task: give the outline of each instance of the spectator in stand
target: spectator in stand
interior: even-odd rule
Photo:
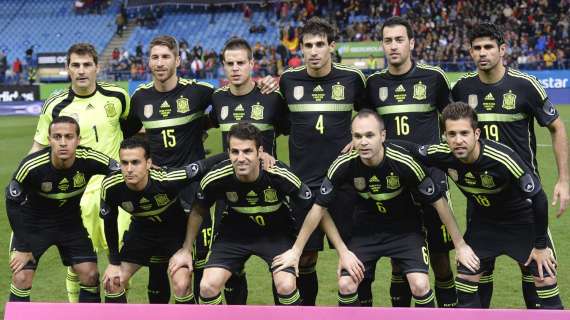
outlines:
[[[12,71],[14,75],[16,84],[21,84],[21,81],[23,69],[21,60],[18,58],[16,58],[13,63],[12,67]]]
[[[0,83],[4,83],[6,79],[6,71],[8,70],[8,66],[7,57],[4,51],[0,51]]]
[[[199,79],[205,78],[204,77],[204,64],[201,59],[198,58],[198,56],[195,56],[192,61],[190,65],[190,66],[193,76]]]
[[[549,49],[544,53],[543,58],[544,64],[546,69],[554,69],[554,66],[557,60],[557,56],[556,55],[551,49]]]
[[[300,66],[302,65],[302,61],[300,57],[296,54],[293,54],[289,60],[288,62],[288,66],[291,68],[295,68]]]
[[[243,10],[243,17],[245,22],[249,24],[251,21],[253,13],[252,9],[247,4],[243,4],[242,8]]]
[[[122,37],[123,33],[123,31],[126,25],[126,21],[124,16],[120,13],[119,12],[116,16],[115,22],[116,26],[116,35],[119,35],[117,36]]]
[[[200,43],[199,41],[192,49],[192,53],[193,55],[192,60],[195,56],[196,57],[201,60],[203,59],[203,56],[204,52],[203,48]]]

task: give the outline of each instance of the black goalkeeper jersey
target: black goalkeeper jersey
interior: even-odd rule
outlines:
[[[537,174],[536,147],[536,138],[534,130],[534,118],[542,126],[546,126],[553,122],[559,116],[558,112],[550,101],[544,89],[535,77],[511,68],[507,68],[504,76],[499,82],[492,84],[486,84],[481,82],[476,72],[466,74],[457,82],[452,91],[453,100],[467,102],[478,114],[479,127],[484,138],[504,143],[513,149],[532,170]]]
[[[415,62],[409,72],[401,75],[391,75],[387,68],[368,77],[367,82],[367,96],[371,106],[380,114],[385,123],[387,138],[411,141],[422,144],[441,143],[441,131],[438,115],[451,101],[451,95],[449,82],[444,72],[440,68]]]
[[[351,140],[350,128],[352,112],[365,106],[365,76],[357,69],[337,64],[333,64],[331,72],[324,77],[314,78],[308,75],[306,66],[290,69],[283,73],[280,80],[280,90],[286,100],[289,113],[290,125],[289,152],[291,168],[300,178],[312,188],[320,185],[326,173],[327,169],[340,152]]]
[[[139,120],[145,129],[151,148],[150,152],[154,163],[161,166],[179,167],[204,158],[205,154],[202,140],[204,129],[204,112],[211,103],[211,99],[214,87],[207,83],[179,78],[176,88],[168,92],[158,92],[154,87],[152,82],[138,87],[131,100],[131,117]]]
[[[268,94],[262,94],[260,90],[257,86],[250,92],[246,95],[238,96],[232,94],[228,85],[215,91],[212,97],[212,109],[210,112],[210,118],[213,124],[221,129],[223,151],[228,149],[227,135],[232,125],[242,122],[252,123],[261,131],[263,139],[262,144],[265,152],[276,157],[276,144],[275,139],[278,134],[287,132],[287,128],[288,122],[286,116],[285,103],[281,95],[278,91]]]
[[[250,183],[240,182],[235,175],[232,165],[229,160],[220,163],[202,178],[197,198],[197,203],[205,208],[210,208],[215,201],[222,200],[227,204],[227,213],[221,219],[219,232],[224,233],[228,232],[233,233],[252,235],[271,232],[282,232],[292,234],[294,226],[294,220],[289,206],[293,199],[300,199],[294,202],[310,207],[311,190],[281,162],[277,161],[276,165],[267,171],[262,169],[257,180]]]
[[[423,165],[414,160],[408,151],[402,147],[392,142],[386,142],[384,158],[378,166],[370,167],[362,162],[357,151],[339,156],[332,164],[317,196],[316,203],[327,208],[331,204],[335,197],[336,190],[346,183],[350,184],[357,192],[359,196],[356,202],[355,217],[355,223],[375,230],[400,231],[420,231],[421,225],[419,210],[415,203],[432,203],[442,197],[442,188],[431,179]]]

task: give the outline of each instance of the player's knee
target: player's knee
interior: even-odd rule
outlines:
[[[28,288],[32,287],[33,277],[33,271],[29,270],[22,270],[12,275],[12,282],[14,286],[20,289]]]
[[[286,278],[280,279],[275,281],[276,290],[278,294],[283,295],[288,295],[292,293],[296,288],[296,281],[295,277]]]
[[[539,288],[541,287],[553,285],[557,283],[557,279],[556,276],[545,276],[542,280],[538,277],[534,277],[534,282],[536,287]]]
[[[308,252],[303,252],[300,258],[299,263],[300,266],[311,266],[316,264],[318,259],[318,252],[316,251],[306,251]]]
[[[417,296],[417,297],[426,295],[430,289],[429,280],[429,279],[426,274],[426,276],[424,277],[416,277],[413,279],[409,280],[410,288],[412,295]]]
[[[352,294],[358,290],[358,283],[357,283],[349,276],[341,276],[338,281],[339,292],[344,295],[348,294]]]
[[[178,274],[174,277],[172,279],[172,284],[175,295],[180,296],[184,296],[187,294],[190,287],[191,280],[190,276],[187,271],[185,274]]]
[[[214,281],[205,277],[203,277],[201,282],[200,283],[200,296],[208,298],[213,297],[217,295],[221,292],[221,286],[217,283]]]

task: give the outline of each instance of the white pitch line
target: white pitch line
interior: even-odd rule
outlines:
[[[552,147],[552,145],[550,144],[537,144],[538,147]]]

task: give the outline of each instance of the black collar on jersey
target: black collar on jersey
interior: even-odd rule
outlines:
[[[398,75],[394,75],[390,73],[388,67],[386,72],[388,76],[394,79],[399,79],[407,77],[409,74],[413,73],[416,68],[416,63],[413,59],[412,61],[412,65],[410,69],[411,70],[409,70],[403,74]]]
[[[479,75],[477,75],[477,79],[481,86],[496,87],[498,87],[502,85],[502,84],[505,80],[507,76],[509,68],[508,66],[505,66],[505,72],[502,78],[498,81],[494,83],[484,83],[481,79]]]

